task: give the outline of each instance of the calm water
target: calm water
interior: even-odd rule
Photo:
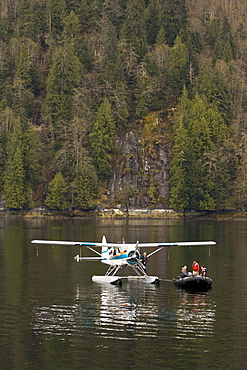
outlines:
[[[247,221],[229,221],[225,222],[141,220],[69,220],[13,220],[0,218],[0,357],[1,369],[185,369],[193,368],[212,369],[245,369],[247,359],[247,280],[246,265]],[[78,247],[58,246],[34,246],[29,242],[33,239],[100,241],[105,234],[109,242],[121,241],[123,237],[128,242],[149,242],[211,240],[217,241],[217,246],[211,247],[176,248],[164,249],[151,258],[148,264],[148,273],[157,275],[162,279],[158,287],[137,283],[124,283],[121,288],[93,283],[90,278],[94,274],[104,274],[106,269],[101,262],[86,262],[76,263],[73,258],[79,251]],[[213,279],[213,289],[207,293],[196,294],[178,290],[170,280],[178,274],[183,263],[189,266],[194,258],[207,266],[209,274]],[[89,251],[83,249],[81,254],[88,255]]]

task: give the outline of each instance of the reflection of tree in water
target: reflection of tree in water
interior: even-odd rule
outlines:
[[[210,295],[206,293],[191,293],[180,290],[180,305],[177,311],[177,322],[178,336],[183,337],[187,339],[195,339],[195,337],[212,337],[214,333],[214,324],[215,320],[216,304],[210,299]]]

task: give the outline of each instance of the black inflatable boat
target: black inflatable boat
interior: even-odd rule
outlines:
[[[196,276],[190,276],[182,278],[181,277],[177,277],[173,278],[173,281],[174,283],[177,287],[186,289],[191,290],[206,290],[212,287],[212,279],[208,277],[200,276],[202,275],[198,275]]]

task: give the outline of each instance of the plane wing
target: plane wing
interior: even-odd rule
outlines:
[[[105,246],[106,244],[102,243],[83,242],[62,241],[46,240],[45,240],[32,240],[31,243],[36,244],[40,244],[57,245],[62,245],[77,246],[81,246],[92,247],[99,246],[97,247]],[[106,245],[109,246],[109,243]],[[114,245],[116,245],[115,243]]]
[[[139,242],[138,247],[156,247],[160,248],[162,247],[179,246],[191,246],[208,245],[214,245],[217,243],[213,241],[202,241],[200,242],[175,242],[157,243],[140,243]]]
[[[210,245],[214,245],[217,243],[213,241],[209,241],[187,242],[176,242],[154,243],[138,243],[138,242],[134,244],[124,243],[106,243],[98,242],[100,243],[86,242],[79,242],[65,241],[43,240],[32,240],[31,243],[38,244],[62,245],[75,246],[96,247],[100,247],[104,246],[111,247],[117,247],[121,246],[126,245],[126,247],[133,248],[135,249],[137,245],[141,248],[146,247],[154,247],[159,248],[177,246],[191,246]]]

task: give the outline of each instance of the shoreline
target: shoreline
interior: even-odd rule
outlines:
[[[213,220],[240,220],[247,219],[247,212],[230,210],[222,211],[192,211],[184,213],[182,212],[178,212],[168,209],[129,209],[128,211],[117,208],[102,208],[94,211],[72,210],[56,211],[39,208],[26,211],[22,210],[14,210],[4,209],[0,210],[0,217],[23,218],[60,218],[64,219],[79,218],[119,218],[119,219],[124,218],[137,219],[141,218],[160,219],[175,219],[188,220],[192,219]]]

